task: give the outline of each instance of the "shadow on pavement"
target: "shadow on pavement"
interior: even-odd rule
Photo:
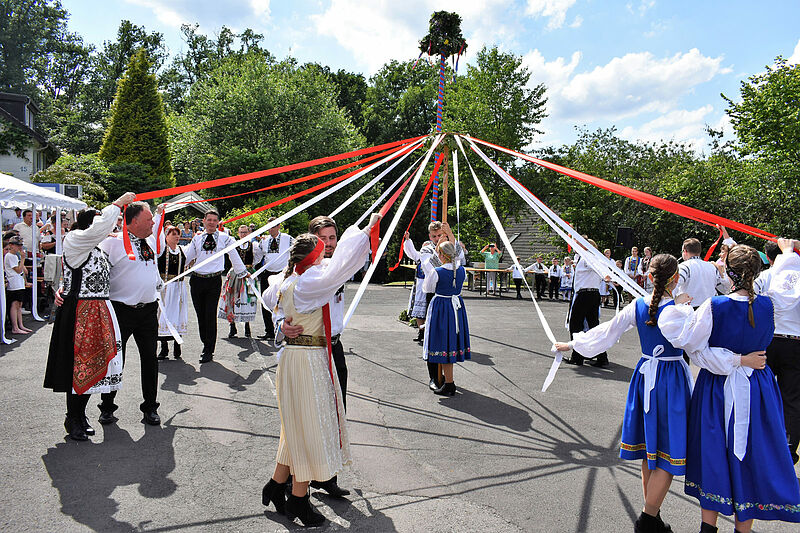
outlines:
[[[25,345],[26,341],[32,338],[42,329],[50,325],[50,322],[46,321],[25,320],[25,327],[32,330],[32,333],[22,335],[15,335],[10,333],[10,328],[7,328],[6,338],[16,340],[16,342],[9,344],[4,344],[0,343],[0,357],[1,357],[13,351],[19,347]],[[30,318],[28,315],[26,318]]]
[[[111,496],[117,487],[137,484],[139,493],[146,498],[155,499],[169,497],[177,488],[175,482],[168,477],[175,467],[173,442],[176,430],[169,419],[163,426],[146,426],[144,435],[137,441],[133,440],[128,432],[114,424],[97,428],[104,433],[103,443],[66,441],[49,448],[42,459],[53,486],[59,491],[62,513],[96,531],[136,530],[136,525],[116,520],[114,516],[120,506]]]
[[[497,399],[469,390],[459,388],[455,397],[443,397],[440,401],[440,405],[472,416],[493,426],[504,426],[514,431],[525,432],[532,428],[532,418],[527,411],[503,402]]]

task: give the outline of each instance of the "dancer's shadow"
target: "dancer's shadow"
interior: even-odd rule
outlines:
[[[490,366],[494,366],[494,363],[490,355],[478,352],[472,351],[471,354],[471,361],[481,365]]]
[[[530,431],[532,424],[532,418],[528,412],[518,407],[503,402],[497,399],[469,390],[459,388],[455,398],[444,398],[440,400],[440,405],[472,416],[488,424],[496,426],[504,426],[514,431],[523,432]]]
[[[169,360],[159,361],[159,373],[164,374],[165,379],[161,386],[162,391],[163,390],[179,393],[179,386],[183,385],[188,387],[197,386],[197,378],[202,375],[194,366],[183,359]]]
[[[252,369],[247,377],[244,377],[222,365],[216,361],[212,361],[203,365],[200,370],[199,376],[228,385],[229,388],[240,392],[246,390],[248,386],[255,384],[267,369],[262,368]]]
[[[145,426],[145,433],[138,441],[134,441],[128,432],[116,425],[102,426],[97,429],[105,434],[102,443],[68,441],[60,443],[49,449],[42,459],[53,486],[59,491],[62,513],[96,531],[111,531],[136,530],[136,525],[114,519],[120,505],[111,497],[117,486],[138,485],[139,494],[146,498],[164,498],[173,494],[178,486],[168,476],[175,468],[175,458],[173,444],[176,428],[171,425],[171,418],[162,426]]]

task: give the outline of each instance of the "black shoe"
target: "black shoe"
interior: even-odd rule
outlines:
[[[609,362],[607,358],[597,358],[597,359],[591,362],[590,363],[591,366],[599,368],[604,368],[609,366]]]
[[[65,420],[64,426],[69,438],[73,440],[80,441],[85,441],[89,439],[80,421],[73,417],[67,416]]]
[[[452,382],[448,383],[446,382],[441,387],[434,390],[434,394],[446,396],[454,396],[456,392],[456,385]]]
[[[718,528],[707,523],[703,522],[701,522],[701,526],[700,533],[716,533],[718,532]]]
[[[420,329],[417,336],[414,340],[416,342],[420,342],[424,341],[424,329]]]
[[[655,516],[650,515],[642,511],[634,524],[634,533],[659,533],[661,532],[659,519]]]
[[[173,352],[174,359],[178,360],[181,359],[181,345],[176,342],[175,341]]]
[[[102,425],[107,425],[112,424],[118,421],[118,418],[114,415],[112,411],[102,411],[97,421]]]
[[[96,433],[95,429],[89,424],[89,419],[85,416],[84,415],[80,421],[80,422],[83,429],[87,436],[94,436]]]
[[[157,426],[161,424],[161,420],[159,416],[155,410],[144,413],[141,422],[150,425]]]
[[[209,354],[203,353],[199,361],[201,364],[206,363],[213,361],[213,354]]]
[[[265,334],[258,337],[258,338],[262,340],[269,341],[274,339],[274,335],[270,335],[265,333]]]
[[[569,364],[577,366],[583,366],[584,362],[584,360],[583,356],[573,353],[570,359],[564,359],[564,361],[568,364]]]
[[[656,516],[658,523],[658,530],[657,528],[658,533],[672,533],[673,531],[670,525],[662,520],[659,510]]]
[[[235,323],[231,323],[230,326],[229,335],[228,333],[228,338],[235,338],[237,335],[237,329]]]
[[[337,481],[337,476],[331,479],[323,482],[317,481],[311,481],[309,486],[326,491],[328,495],[334,498],[342,498],[350,494],[350,491],[339,487]]]
[[[271,478],[268,483],[262,488],[262,504],[266,507],[268,507],[270,502],[274,504],[276,511],[281,514],[285,514],[286,510],[285,509],[286,499],[285,490],[288,483],[278,483]]]
[[[249,322],[247,323],[245,323],[244,333],[245,337],[251,337],[251,332]]]
[[[157,357],[158,360],[164,360],[168,358],[169,351],[167,341],[161,341],[161,348],[159,353]]]
[[[310,504],[308,493],[304,497],[299,497],[292,495],[287,499],[285,508],[287,519],[292,520],[296,517],[300,519],[301,523],[305,526],[318,526],[325,522],[326,518],[321,514]]]

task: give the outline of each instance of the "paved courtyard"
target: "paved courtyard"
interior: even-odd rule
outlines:
[[[427,374],[413,330],[396,319],[408,299],[408,288],[371,286],[342,338],[349,365],[348,419],[354,462],[340,477],[340,485],[353,489],[349,500],[333,500],[316,491],[311,499],[331,522],[320,530],[371,532],[465,531],[596,532],[630,531],[642,505],[638,463],[618,460],[618,443],[628,382],[639,355],[637,335],[631,330],[609,353],[612,365],[606,369],[563,365],[548,393],[539,392],[553,357],[530,302],[465,293],[474,357],[454,370],[459,393],[453,398],[436,397],[427,389]],[[117,425],[99,426],[91,442],[76,443],[63,438],[64,397],[41,388],[51,326],[41,324],[30,337],[0,351],[0,378],[3,384],[0,438],[3,495],[0,505],[0,531],[179,531],[261,532],[303,529],[260,504],[260,491],[272,472],[280,429],[274,386],[275,350],[258,339],[219,339],[214,363],[199,366],[200,343],[196,330],[187,335],[183,360],[160,363],[161,428],[141,425],[138,355],[131,340]],[[682,478],[676,480],[661,512],[677,533],[699,530],[698,503],[683,495]],[[557,337],[566,339],[564,302],[543,302],[542,307]],[[754,532],[797,532],[796,525],[759,522]],[[86,409],[94,422],[98,413],[94,398]],[[733,531],[732,521],[720,520],[720,531]],[[264,333],[260,317],[252,333]],[[221,338],[228,328],[220,322]]]

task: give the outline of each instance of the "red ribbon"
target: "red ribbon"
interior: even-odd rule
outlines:
[[[321,239],[318,239],[314,249],[305,257],[298,263],[295,266],[294,271],[299,275],[303,274],[307,269],[311,267],[324,250],[324,244]]]
[[[332,354],[332,330],[330,314],[330,306],[328,302],[322,307],[323,317],[323,322],[326,340],[326,344],[328,356],[329,373],[331,380],[336,405],[337,423],[337,428],[339,431],[339,440],[340,448],[342,447],[340,418],[338,406],[337,389],[333,375]]]
[[[408,225],[406,232],[410,230],[412,224],[419,211],[422,204],[426,198],[428,193],[430,190],[433,183],[433,176],[436,176],[444,157],[444,152],[438,157],[433,171],[424,191]],[[398,268],[403,257],[403,247],[401,243],[397,264],[389,268],[390,272]]]
[[[161,216],[155,237],[156,241],[156,255],[157,257],[161,254],[160,245],[160,234],[163,232],[165,219],[166,217],[166,213],[165,211],[161,213]]]
[[[136,200],[140,201],[167,196],[209,188],[226,185],[301,169],[306,168],[383,150],[389,148],[411,143],[427,136],[423,135],[416,137],[357,150],[336,155],[283,166],[265,170],[191,184],[164,189],[140,194],[136,196]]]
[[[533,163],[598,187],[677,215],[709,225],[722,225],[766,240],[775,241],[777,236],[763,230],[675,202],[668,200],[605,180],[524,154],[476,138],[472,138],[477,142],[516,156]]]
[[[122,230],[123,236],[123,246],[129,260],[134,260],[136,259],[135,255],[133,251],[132,245],[127,227],[127,222],[125,212],[127,205],[122,209],[123,222],[123,226]]]
[[[719,229],[719,235],[716,241],[709,248],[705,257],[705,261],[709,261],[714,251],[723,238],[723,232],[721,226]]]
[[[286,197],[282,199],[274,201],[270,203],[226,220],[222,223],[229,223],[251,215],[285,203],[294,199],[298,198],[342,181],[352,176],[361,171],[361,169],[356,169],[344,175],[340,176]],[[391,155],[391,160],[401,156],[419,147],[408,146],[404,146]]]

